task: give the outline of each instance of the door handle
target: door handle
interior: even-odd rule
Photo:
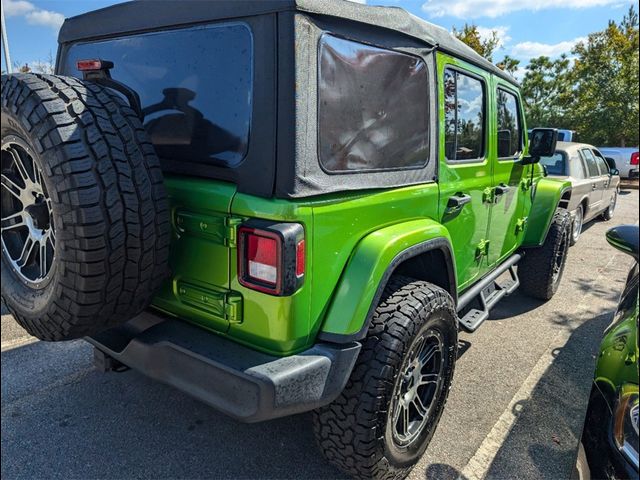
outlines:
[[[467,194],[460,195],[456,195],[449,197],[447,204],[447,211],[453,211],[460,210],[463,206],[471,202],[472,200],[471,196]]]
[[[495,197],[503,195],[507,193],[511,190],[510,186],[503,184],[501,184],[495,187]]]

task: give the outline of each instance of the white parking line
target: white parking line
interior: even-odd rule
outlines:
[[[480,480],[484,479],[490,468],[496,455],[506,439],[520,414],[517,405],[523,405],[525,400],[529,399],[533,391],[555,358],[553,352],[566,344],[573,332],[569,329],[562,329],[556,334],[543,354],[539,359],[508,405],[481,444],[473,456],[462,470],[458,478],[468,480]],[[599,275],[593,280],[594,284],[598,283],[608,269],[622,254],[613,254],[606,266],[601,270]],[[590,302],[583,300],[575,310],[576,314],[582,310],[587,310]]]

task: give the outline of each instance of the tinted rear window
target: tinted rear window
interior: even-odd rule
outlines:
[[[406,54],[371,46],[325,34],[321,37],[319,57],[319,153],[321,166],[328,172],[385,170],[389,169],[420,168],[427,164],[428,156],[428,143],[429,119],[427,69],[422,59]]]
[[[250,29],[244,24],[230,23],[130,36],[102,41],[72,45],[68,50],[64,67],[65,74],[82,77],[76,69],[76,60],[98,58],[114,62],[112,77],[124,83],[139,94],[144,114],[144,125],[160,157],[232,167],[240,163],[246,155],[249,140],[252,106],[252,37]]]
[[[549,175],[557,175],[561,176],[568,175],[567,170],[566,159],[566,155],[561,152],[556,152],[553,156],[547,157],[540,157],[540,163],[545,166]]]

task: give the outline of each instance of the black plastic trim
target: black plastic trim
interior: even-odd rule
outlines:
[[[386,285],[396,269],[400,264],[409,259],[432,250],[440,250],[444,254],[447,265],[449,284],[451,288],[449,292],[453,298],[455,303],[457,303],[457,288],[454,258],[452,252],[451,246],[449,242],[446,238],[440,237],[423,242],[410,247],[396,255],[390,263],[380,281],[370,307],[365,321],[359,331],[349,335],[326,332],[319,332],[316,339],[333,343],[342,344],[361,340],[365,338],[375,310],[380,301]]]
[[[163,317],[147,311],[122,326],[111,329],[86,339],[100,351],[122,364],[137,370],[150,377],[174,387],[242,422],[257,422],[308,411],[330,403],[341,393],[350,375],[362,345],[354,342],[339,346],[320,343],[296,355],[279,357],[256,351],[216,334],[177,319]]]

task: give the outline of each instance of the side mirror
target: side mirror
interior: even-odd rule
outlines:
[[[616,176],[620,174],[619,170],[616,168],[611,168],[610,171],[610,175],[612,176]]]
[[[551,156],[555,153],[558,137],[558,130],[550,128],[534,128],[530,134],[529,157],[524,158],[522,163],[523,165],[538,163],[543,156]]]
[[[606,238],[609,244],[619,250],[632,256],[637,262],[639,253],[639,237],[640,227],[636,225],[621,225],[610,229],[606,233]]]

